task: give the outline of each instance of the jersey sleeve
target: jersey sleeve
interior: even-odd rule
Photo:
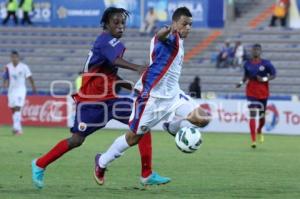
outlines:
[[[247,66],[247,62],[245,62],[243,66],[244,72],[244,77],[249,78],[249,73],[246,66]]]
[[[100,49],[99,49],[101,54],[111,63],[113,64],[117,58],[122,57],[125,50],[125,48],[122,43],[118,41],[119,43],[115,44],[117,45],[111,44],[109,43]]]
[[[165,42],[166,44],[170,46],[175,46],[173,47],[180,45],[178,44],[179,40],[179,37],[177,33],[175,34],[170,34],[167,38]]]
[[[9,72],[7,67],[5,65],[4,70],[2,76],[2,77],[4,80],[8,80],[9,78]]]
[[[271,62],[272,61],[268,61],[267,64],[267,69],[268,71],[267,72],[272,76],[276,76],[276,70],[274,66]]]
[[[24,65],[25,75],[26,78],[30,77],[31,75],[32,77],[32,74],[28,66],[26,65]]]

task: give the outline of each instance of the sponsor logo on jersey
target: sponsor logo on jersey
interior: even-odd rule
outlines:
[[[78,125],[78,127],[79,131],[83,132],[84,131],[87,129],[87,124],[83,122],[80,122]]]
[[[265,66],[261,65],[259,68],[260,71],[264,71],[265,70]]]

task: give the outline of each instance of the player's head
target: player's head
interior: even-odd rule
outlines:
[[[262,47],[261,44],[254,44],[252,47],[252,57],[255,58],[260,58],[261,56],[262,51]]]
[[[14,50],[15,51],[12,51],[10,55],[11,61],[14,65],[17,65],[18,64],[20,60],[19,53],[18,52]]]
[[[121,38],[125,29],[126,21],[127,17],[129,17],[129,11],[126,10],[122,8],[110,7],[104,11],[104,12],[101,19],[101,22],[100,22],[104,30],[109,32],[113,37],[117,38]]]
[[[192,24],[192,15],[188,8],[184,7],[181,7],[176,9],[172,16],[172,25],[174,29],[178,32],[181,38],[186,38],[191,30]]]

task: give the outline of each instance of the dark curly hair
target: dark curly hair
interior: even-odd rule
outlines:
[[[100,23],[104,30],[105,28],[106,30],[106,26],[109,22],[110,18],[114,15],[118,13],[122,14],[125,18],[126,19],[130,16],[130,12],[125,9],[122,8],[110,7],[106,9],[103,14],[101,19]]]

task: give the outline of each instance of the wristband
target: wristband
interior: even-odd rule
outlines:
[[[262,80],[263,82],[267,82],[268,81],[268,77],[263,77]]]

